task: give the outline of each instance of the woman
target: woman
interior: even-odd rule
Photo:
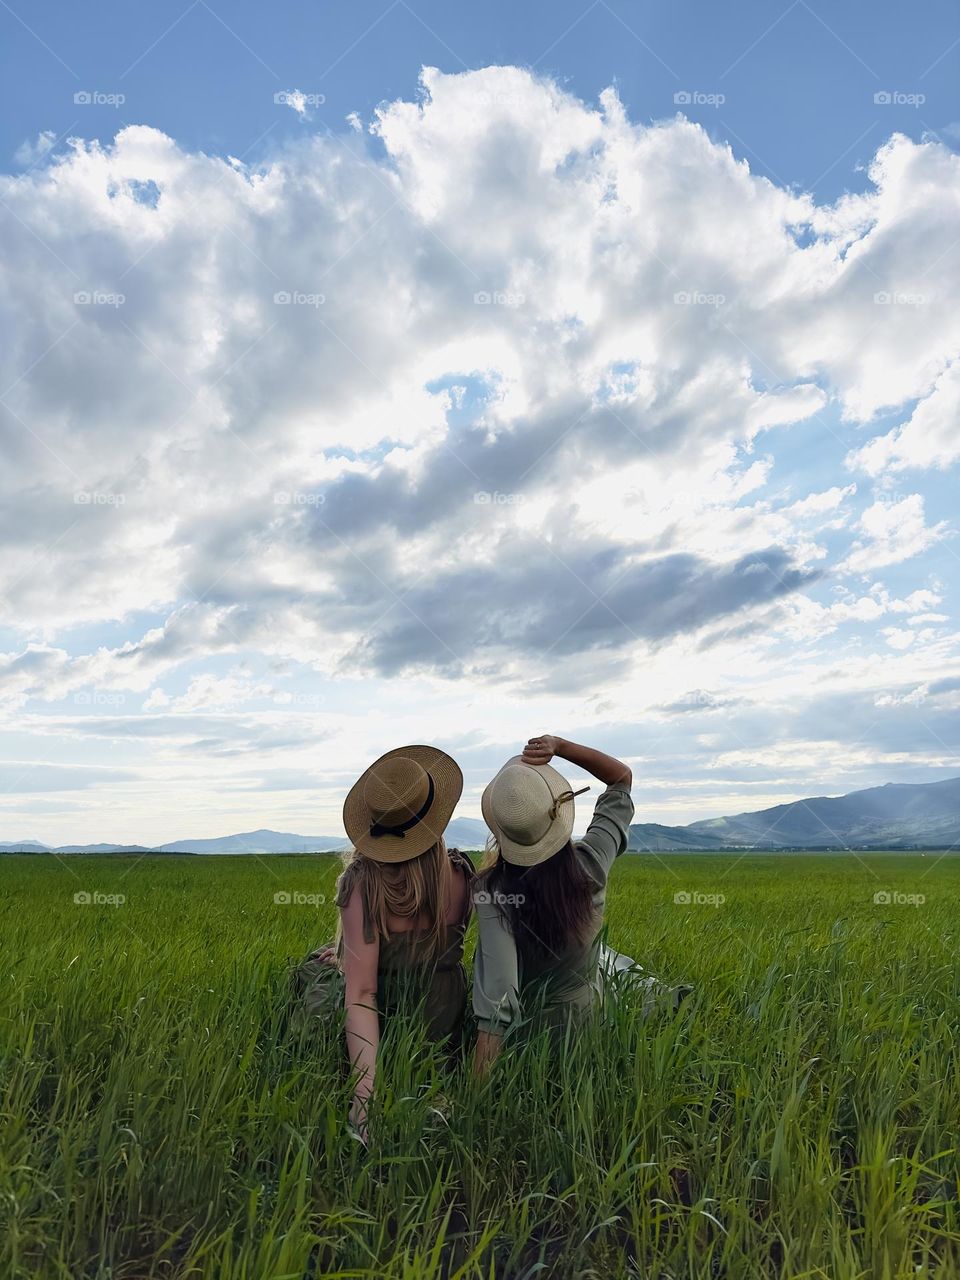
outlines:
[[[598,936],[602,923],[608,875],[616,858],[625,850],[634,807],[631,797],[632,773],[626,764],[597,750],[544,734],[529,741],[521,756],[509,760],[483,792],[482,814],[493,835],[492,857],[477,884],[474,899],[479,931],[474,978],[474,1006],[479,1028],[475,1063],[482,1072],[498,1056],[504,1036],[524,1015],[535,1011],[545,1024],[558,1026],[593,1008],[599,998],[601,950]],[[587,771],[605,785],[583,840],[573,841],[574,798],[588,787],[575,792],[550,762],[556,756]]]
[[[465,1010],[467,981],[462,959],[464,934],[469,914],[472,864],[456,850],[448,851],[442,836],[462,792],[462,773],[454,760],[436,747],[414,745],[391,750],[369,767],[349,792],[343,808],[343,825],[353,845],[337,887],[336,901],[340,911],[337,944],[320,949],[306,962],[305,1001],[311,1003],[311,984],[323,986],[337,965],[342,973],[348,1060],[358,1073],[349,1118],[358,1135],[366,1141],[367,1108],[374,1089],[381,1022],[402,1008],[422,1007],[428,1037],[452,1049],[459,1045]]]

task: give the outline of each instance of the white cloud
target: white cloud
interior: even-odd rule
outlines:
[[[14,153],[13,159],[16,164],[22,166],[33,166],[50,151],[56,142],[56,134],[52,131],[46,130],[40,132],[33,141],[27,140],[21,143]]]
[[[875,477],[886,471],[892,472],[933,467],[945,470],[960,458],[960,361],[955,361],[944,370],[927,396],[919,402],[907,422],[876,438],[848,458],[850,466],[860,468]]]
[[[870,190],[827,207],[758,177],[694,123],[631,124],[612,90],[594,107],[517,67],[448,76],[427,68],[421,101],[382,105],[368,137],[357,116],[342,138],[305,137],[259,168],[191,151],[143,124],[123,129],[110,144],[75,141],[63,157],[0,185],[9,208],[7,289],[0,307],[3,428],[11,445],[0,480],[0,586],[21,641],[0,659],[0,693],[16,708],[94,687],[143,695],[144,720],[236,714],[260,697],[284,706],[268,664],[306,665],[326,689],[350,688],[352,725],[334,749],[359,768],[381,723],[369,710],[390,700],[392,729],[417,735],[479,727],[496,711],[508,739],[530,706],[595,721],[600,707],[665,705],[698,688],[739,708],[738,673],[776,682],[784,662],[796,698],[806,696],[798,649],[893,614],[930,615],[941,596],[928,584],[896,600],[880,582],[822,604],[836,569],[865,574],[921,554],[948,531],[925,520],[923,494],[863,507],[858,487],[817,458],[807,488],[780,484],[778,451],[787,439],[796,457],[831,403],[852,421],[922,398],[908,423],[855,455],[867,473],[949,463],[959,335],[955,225],[957,158],[945,147],[894,136],[876,155]],[[255,656],[256,674],[211,675],[190,665],[228,654]],[[904,661],[922,666],[936,642],[924,620]],[[924,304],[874,302],[876,292],[924,296]],[[227,752],[237,747],[219,722],[210,732]],[[303,117],[310,105],[296,89],[287,105]],[[875,667],[867,680],[884,687],[889,668]],[[877,631],[884,662],[897,658]]]
[[[171,699],[161,689],[154,690],[144,705],[144,710],[159,707],[191,711],[216,709],[220,710],[241,706],[254,699],[275,697],[276,690],[269,684],[255,682],[234,673],[221,677],[207,673],[192,679],[185,693]]]
[[[845,500],[857,493],[857,485],[851,484],[846,486],[836,486],[818,493],[812,493],[803,499],[796,501],[784,513],[794,519],[818,517],[835,512],[842,506]]]
[[[862,536],[854,545],[843,566],[850,573],[867,573],[881,567],[900,563],[921,553],[946,535],[948,524],[944,521],[929,527],[925,521],[924,498],[919,494],[912,494],[895,501],[879,500],[864,511],[857,525]]]

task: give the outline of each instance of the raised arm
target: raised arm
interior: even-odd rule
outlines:
[[[608,786],[622,786],[628,789],[632,786],[632,771],[624,762],[596,749],[575,743],[555,735],[539,735],[529,740],[522,754],[522,760],[528,764],[541,765],[549,764],[554,755],[583,769]]]

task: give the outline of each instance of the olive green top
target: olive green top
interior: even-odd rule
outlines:
[[[573,844],[578,861],[595,887],[592,897],[596,921],[583,940],[573,938],[560,954],[550,952],[530,938],[517,943],[497,905],[481,894],[473,896],[478,925],[478,941],[475,955],[473,1005],[480,1029],[501,1036],[523,1016],[523,1011],[540,1006],[559,1014],[592,1007],[598,993],[598,935],[602,925],[607,880],[614,861],[627,848],[628,828],[635,811],[629,789],[620,784],[607,787],[597,800],[593,817],[583,838]]]
[[[424,938],[424,930],[399,931],[380,941],[379,947],[376,1000],[378,1012],[384,1020],[383,1033],[393,1015],[417,1008],[421,1009],[427,1037],[455,1049],[461,1041],[467,1002],[467,976],[463,961],[463,950],[470,905],[469,897],[461,920],[445,925],[436,958],[426,958],[417,943]],[[291,979],[295,1004],[303,1014],[324,1017],[342,1015],[344,1003],[344,979],[340,965],[319,960],[315,951],[292,970]],[[451,865],[462,872],[469,884],[475,872],[468,857],[456,849],[448,849]],[[372,941],[372,927],[365,920],[365,935]]]
[[[475,871],[468,857],[455,848],[446,850],[452,867],[462,873],[467,881],[468,893],[463,918],[452,924],[446,924],[436,958],[426,962],[416,944],[423,935],[422,930],[400,931],[380,940],[378,966],[377,1005],[381,1017],[388,1023],[392,1014],[420,1005],[427,1037],[432,1041],[445,1042],[452,1048],[460,1043],[467,1004],[467,976],[463,961],[463,948],[470,907],[469,887]]]
[[[415,949],[411,947],[415,935],[399,933],[381,942],[378,969],[377,1007],[380,1015],[388,1020],[399,1011],[421,1005],[426,1035],[430,1041],[460,1043],[467,1001],[467,976],[463,961],[463,949],[466,921],[446,926],[439,956],[436,961],[426,965],[417,962]]]

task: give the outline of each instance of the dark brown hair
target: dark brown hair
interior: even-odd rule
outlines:
[[[579,862],[572,841],[568,840],[560,850],[545,861],[531,867],[519,867],[505,861],[495,845],[490,851],[476,889],[490,895],[518,944],[558,953],[572,942],[585,940],[594,919],[593,893],[596,887]]]

